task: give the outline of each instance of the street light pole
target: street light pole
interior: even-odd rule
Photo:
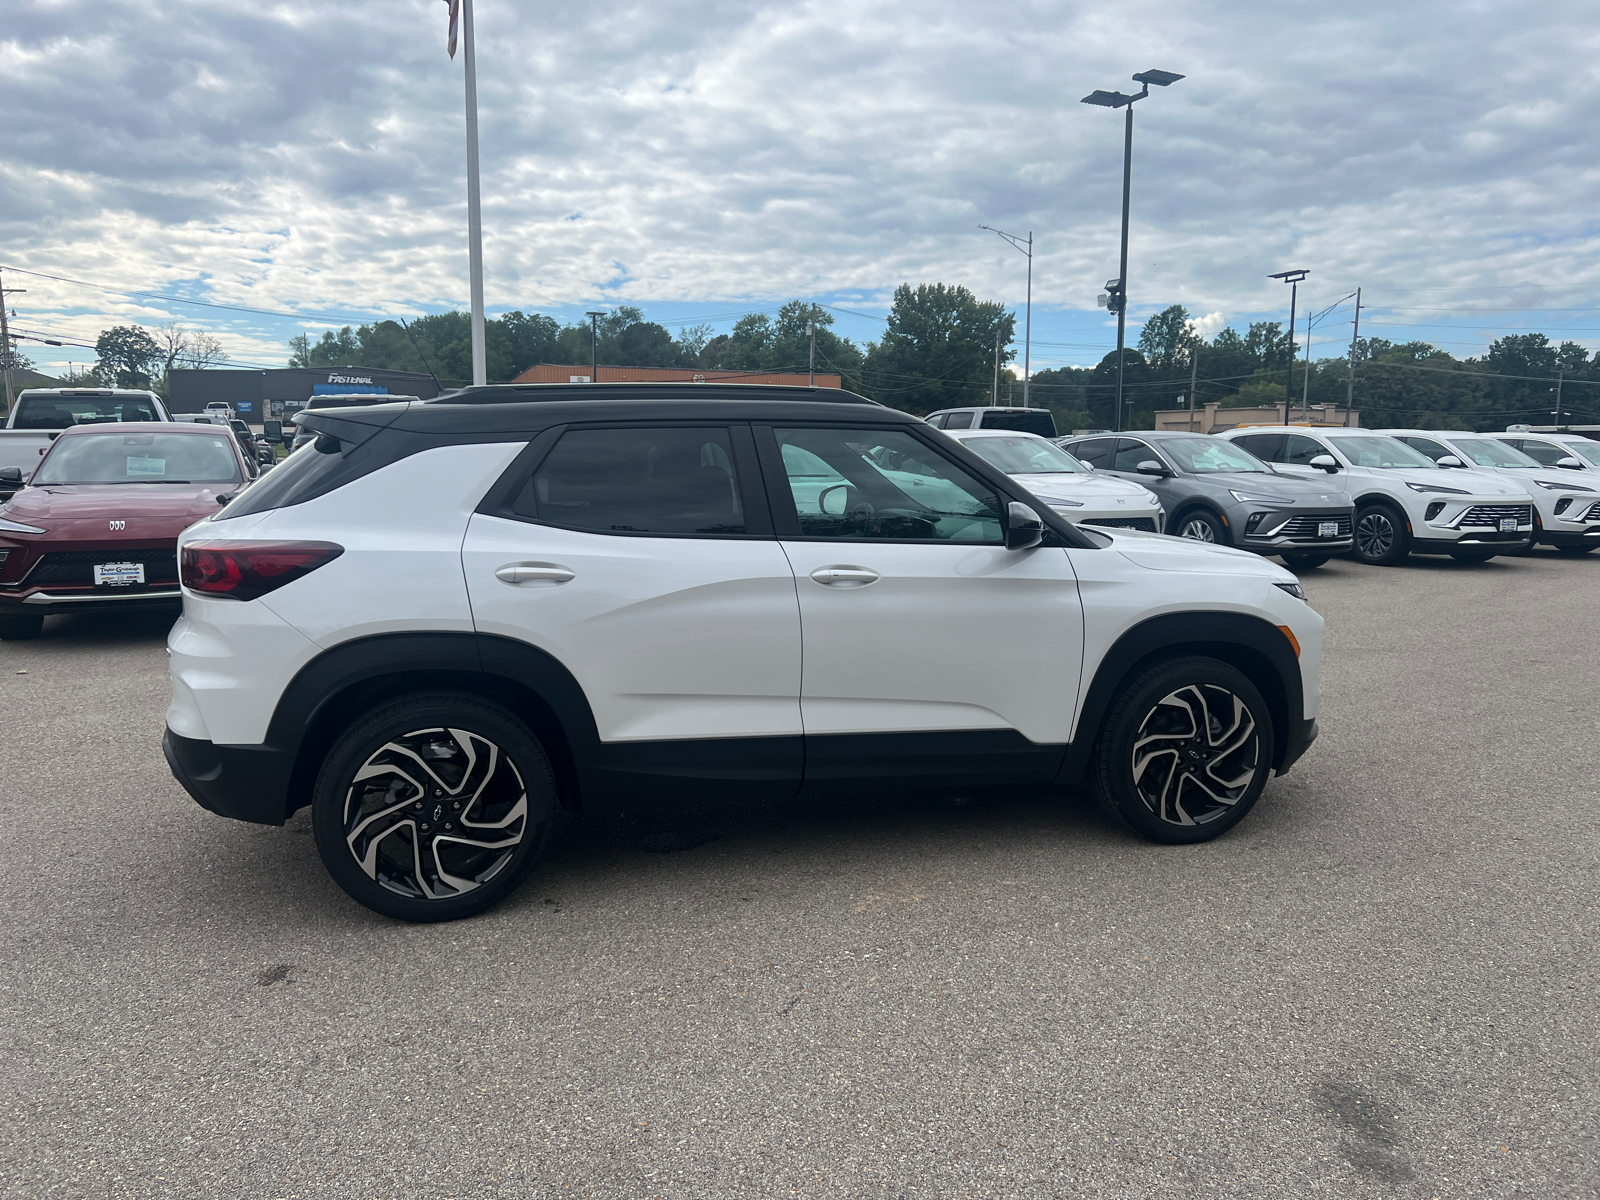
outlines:
[[[6,298],[9,294],[20,294],[27,289],[5,289],[3,283],[3,278],[0,278],[0,373],[4,380],[5,414],[10,412],[13,400],[12,379],[12,365],[15,354],[14,347],[9,331],[6,311],[8,306]]]
[[[461,0],[461,6],[466,102],[467,165],[472,368],[474,385],[480,386],[486,384],[486,345],[484,299],[477,98],[476,91],[475,44],[472,0]]]
[[[590,384],[597,383],[597,325],[598,317],[607,314],[600,312],[588,312],[584,315],[591,317],[591,367]]]
[[[1127,298],[1128,252],[1131,187],[1131,153],[1133,134],[1133,104],[1149,95],[1150,85],[1165,87],[1186,77],[1176,73],[1153,69],[1134,74],[1131,79],[1142,84],[1140,93],[1132,95],[1098,89],[1082,99],[1081,103],[1114,108],[1125,107],[1125,136],[1119,276],[1114,288],[1108,283],[1108,307],[1114,303],[1118,318],[1117,339],[1117,375],[1115,425],[1117,432],[1122,429],[1125,365],[1125,317]]]
[[[1295,340],[1294,331],[1296,319],[1297,285],[1310,274],[1307,269],[1293,269],[1269,275],[1269,277],[1291,284],[1291,309],[1289,326],[1290,356],[1287,370],[1285,406],[1283,425],[1287,426],[1290,422],[1290,411],[1292,404],[1292,380],[1295,357]]]
[[[1030,407],[1031,347],[1031,269],[1033,253],[1033,236],[1030,230],[1025,241],[1019,236],[1010,234],[982,223],[979,228],[994,232],[1024,254],[1027,259],[1026,310],[1025,321],[1024,384],[1024,407]]]
[[[1001,348],[1001,328],[997,322],[995,341],[994,378],[991,394],[991,408],[998,405],[998,381],[1000,368]]]

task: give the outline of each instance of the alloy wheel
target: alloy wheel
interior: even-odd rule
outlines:
[[[1185,522],[1180,531],[1179,536],[1188,539],[1211,543],[1216,541],[1215,531],[1209,522],[1197,517]]]
[[[1132,776],[1136,792],[1147,809],[1164,823],[1183,826],[1203,825],[1225,814],[1246,795],[1261,766],[1261,741],[1254,716],[1241,698],[1219,684],[1189,684],[1163,697],[1143,719],[1131,753]]]
[[[493,741],[466,729],[437,727],[415,731],[385,743],[361,764],[346,793],[343,815],[345,842],[363,872],[389,891],[417,900],[442,900],[456,897],[486,884],[508,864],[528,831],[528,797],[523,780],[515,765]]]
[[[1380,509],[1373,509],[1362,514],[1356,524],[1355,535],[1356,546],[1362,557],[1369,559],[1381,559],[1393,550],[1397,530],[1388,515]]]

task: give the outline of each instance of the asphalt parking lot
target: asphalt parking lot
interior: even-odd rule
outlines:
[[[1077,796],[869,797],[816,808],[616,821],[559,835],[546,864],[512,900],[481,919],[430,928],[391,924],[351,902],[323,873],[303,813],[282,830],[231,823],[198,809],[169,776],[158,745],[166,699],[163,618],[53,618],[39,642],[0,644],[1,759],[9,819],[0,846],[8,918],[0,926],[0,1179],[6,1196],[431,1197],[1593,1197],[1600,1188],[1597,768],[1600,560],[1543,553],[1473,567],[1434,559],[1387,571],[1338,561],[1305,577],[1312,601],[1329,619],[1321,741],[1236,832],[1197,848],[1156,847],[1133,839]]]

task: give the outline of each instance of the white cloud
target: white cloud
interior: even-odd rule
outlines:
[[[1131,89],[1130,72],[1157,65],[1189,76],[1137,105],[1130,295],[1141,316],[1175,301],[1211,315],[1277,310],[1281,289],[1264,276],[1286,266],[1309,266],[1308,303],[1365,285],[1369,301],[1411,305],[1419,322],[1462,309],[1505,308],[1497,291],[1419,291],[1538,284],[1519,304],[1594,305],[1600,285],[1600,229],[1593,220],[1597,29],[1587,6],[1557,0],[1534,9],[1502,0],[1448,7],[1370,3],[1269,8],[1239,0],[1130,0],[1116,6],[1000,0],[979,11],[956,1],[817,0],[779,5],[737,0],[526,4],[479,0],[478,17],[488,296],[492,307],[693,300],[720,309],[815,294],[881,302],[899,281],[946,280],[1019,304],[1022,274],[1016,253],[975,227],[982,221],[1036,236],[1035,305],[1090,310],[1102,282],[1116,273],[1122,115],[1077,103],[1093,87]],[[156,17],[134,0],[12,0],[0,49],[0,261],[50,273],[267,308],[400,314],[465,303],[461,68],[443,53],[444,7],[435,0],[353,0],[270,7],[211,0],[170,0]],[[152,308],[30,280],[29,310],[96,321]],[[256,327],[236,334],[256,354],[276,345]]]

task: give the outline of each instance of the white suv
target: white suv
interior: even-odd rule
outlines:
[[[1478,562],[1529,546],[1533,535],[1533,508],[1524,488],[1486,473],[1469,470],[1446,471],[1424,455],[1392,437],[1368,430],[1293,426],[1286,428],[1245,427],[1216,435],[1240,444],[1280,472],[1337,484],[1350,495],[1355,506],[1354,552],[1361,561],[1377,565],[1396,565],[1411,553],[1448,554],[1459,561]]]
[[[319,851],[334,878],[360,903],[403,920],[443,920],[478,912],[509,892],[531,869],[558,809],[585,813],[675,799],[763,799],[884,786],[1091,785],[1105,804],[1146,837],[1179,844],[1209,839],[1242,820],[1274,770],[1285,771],[1315,738],[1323,625],[1289,572],[1250,553],[1142,534],[1080,529],[1039,504],[982,459],[915,418],[840,391],[732,385],[503,385],[449,394],[437,400],[304,414],[317,438],[228,507],[180,536],[184,613],[169,637],[172,690],[164,747],[174,774],[202,805],[228,817],[278,824],[309,803]]]
[[[1534,542],[1553,546],[1560,552],[1572,555],[1587,553],[1600,546],[1600,476],[1576,477],[1574,471],[1547,466],[1490,434],[1407,429],[1383,430],[1446,468],[1464,467],[1501,474],[1522,486],[1533,500],[1535,512]]]
[[[1137,529],[1152,533],[1163,532],[1164,516],[1161,501],[1151,490],[1136,483],[1094,471],[1059,446],[1038,434],[994,429],[947,432],[1064,517],[1077,523],[1104,527]]]

